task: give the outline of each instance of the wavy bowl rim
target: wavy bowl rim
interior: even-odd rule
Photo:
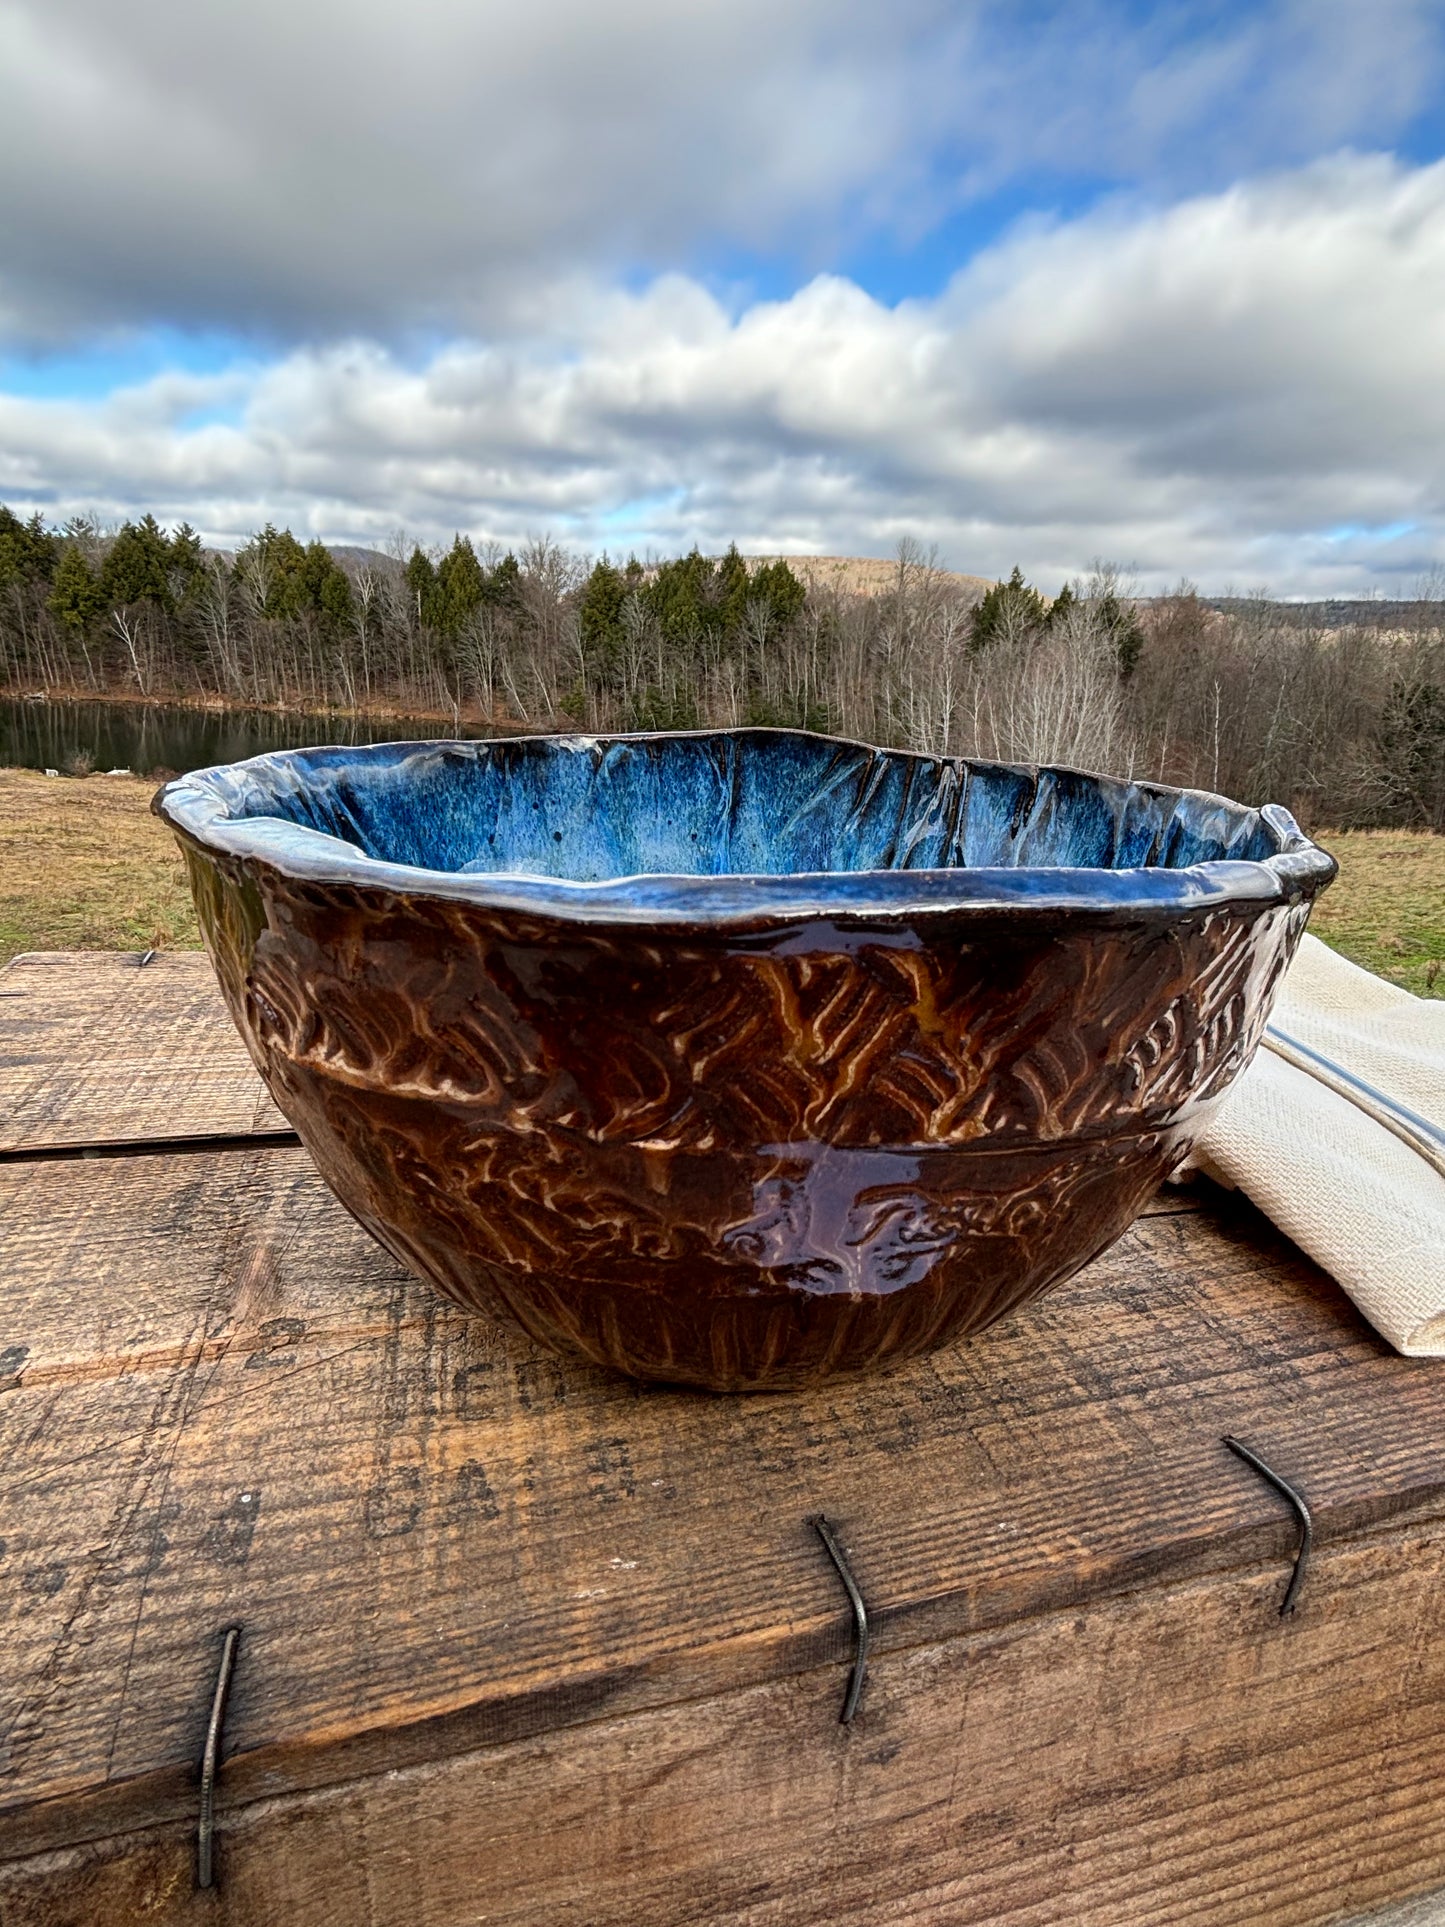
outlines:
[[[1180,868],[1034,865],[712,875],[645,873],[593,882],[517,872],[450,872],[372,858],[352,843],[276,816],[230,817],[213,779],[298,758],[366,758],[386,752],[476,752],[496,743],[549,742],[580,749],[623,743],[767,736],[802,738],[925,762],[1006,771],[1033,779],[1055,774],[1126,786],[1168,800],[1244,811],[1250,808],[1217,793],[1117,777],[1061,764],[1015,764],[876,746],[815,731],[745,727],[734,729],[601,733],[546,732],[473,739],[437,738],[358,745],[324,744],[275,751],[186,773],[165,783],[150,807],[173,831],[209,854],[260,864],[297,883],[352,887],[408,897],[420,896],[586,924],[768,927],[835,918],[851,924],[973,911],[1169,914],[1239,903],[1291,903],[1312,898],[1332,880],[1339,867],[1280,804],[1260,805],[1256,813],[1280,844],[1265,860],[1222,858]]]

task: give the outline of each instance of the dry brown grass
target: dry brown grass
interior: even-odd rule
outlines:
[[[73,948],[134,949],[198,946],[199,938],[179,855],[168,831],[148,811],[153,785],[133,777],[52,778],[31,770],[0,769],[0,963],[22,950]],[[1321,839],[1342,864],[1340,878],[1317,904],[1311,928],[1354,961],[1422,995],[1445,997],[1445,837],[1406,831],[1324,833]]]
[[[200,940],[181,859],[171,834],[148,811],[154,784],[128,776],[48,777],[34,770],[0,769],[0,964],[24,950],[197,947]]]

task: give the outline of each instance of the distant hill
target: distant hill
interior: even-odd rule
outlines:
[[[1333,630],[1358,627],[1374,629],[1405,630],[1438,623],[1441,604],[1433,601],[1373,598],[1369,599],[1333,599],[1313,601],[1266,601],[1270,623],[1277,625],[1282,622],[1308,629]],[[1260,606],[1256,598],[1202,595],[1200,602],[1224,614],[1244,616]]]
[[[811,588],[872,596],[886,593],[896,585],[898,565],[893,559],[834,556],[786,555],[748,555],[745,559],[751,564],[784,561],[797,576]],[[982,594],[993,586],[993,579],[940,569],[934,572],[945,582],[962,592]]]
[[[887,593],[896,584],[898,563],[891,559],[838,556],[751,554],[744,558],[751,566],[784,560],[796,575],[811,588],[874,596]],[[365,568],[382,575],[397,570],[401,565],[394,556],[361,545],[329,545],[331,555],[353,577]],[[934,572],[940,581],[963,593],[980,595],[992,586],[993,579],[936,568]]]
[[[381,551],[365,547],[349,545],[329,545],[329,552],[338,564],[353,576],[368,568],[377,573],[386,573],[396,570],[401,566],[395,558]]]
[[[1401,630],[1417,627],[1422,619],[1435,621],[1440,604],[1375,598],[1304,601],[1268,601],[1271,622],[1329,631],[1350,627]],[[888,593],[896,584],[898,564],[894,559],[840,556],[749,554],[744,558],[751,567],[783,560],[808,588],[874,597]],[[354,578],[365,568],[382,577],[397,571],[403,566],[394,556],[373,548],[355,545],[329,545],[332,556]],[[940,569],[934,571],[940,581],[963,595],[980,596],[993,586],[993,578]],[[1243,615],[1258,605],[1252,597],[1200,596],[1201,603],[1224,614]],[[1162,601],[1165,597],[1141,596],[1139,603]]]
[[[752,566],[784,560],[796,575],[811,588],[872,596],[888,593],[896,584],[898,563],[893,559],[828,555],[747,554],[744,559]],[[328,549],[335,560],[353,576],[365,568],[384,575],[402,566],[394,556],[373,548],[356,545],[331,544]],[[993,585],[994,579],[937,568],[933,572],[940,580],[961,592],[980,595]]]

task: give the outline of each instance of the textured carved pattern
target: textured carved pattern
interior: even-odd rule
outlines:
[[[201,914],[226,995],[271,1088],[340,1198],[391,1251],[457,1301],[508,1320],[540,1342],[642,1375],[719,1387],[784,1386],[900,1356],[980,1327],[1072,1272],[1117,1235],[1188,1146],[1205,1112],[1252,1055],[1275,983],[1303,927],[1305,906],[1241,905],[1165,915],[940,912],[872,930],[819,925],[744,936],[587,928],[430,897],[293,883],[262,864],[213,864],[192,850]]]
[[[937,933],[827,934],[831,949],[804,948],[804,938],[646,942],[629,933],[575,932],[450,902],[372,898],[344,887],[323,895],[285,886],[285,940],[263,939],[254,958],[250,1022],[264,1050],[350,1086],[468,1108],[481,1121],[526,1134],[554,1124],[596,1141],[696,1149],[813,1139],[853,1146],[1051,1139],[1168,1125],[1224,1090],[1254,1052],[1269,995],[1302,926],[1303,908],[1236,906],[1154,925],[1078,920],[1067,927],[978,915]]]
[[[595,1145],[559,1131],[480,1138],[459,1121],[449,1130],[418,1103],[354,1091],[290,1066],[281,1099],[315,1149],[324,1175],[355,1214],[396,1255],[466,1307],[499,1316],[548,1346],[649,1377],[728,1388],[801,1385],[825,1370],[854,1370],[979,1328],[1074,1270],[1121,1232],[1179,1156],[1177,1133],[991,1151],[843,1149],[821,1145],[773,1146],[751,1156]]]

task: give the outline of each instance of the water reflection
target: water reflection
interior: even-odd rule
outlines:
[[[121,703],[0,701],[0,765],[67,770],[80,758],[99,771],[122,767],[147,775],[153,772],[183,772],[279,749],[327,743],[361,743],[481,735],[481,731],[434,720],[279,715],[245,710],[201,710],[175,706]]]

